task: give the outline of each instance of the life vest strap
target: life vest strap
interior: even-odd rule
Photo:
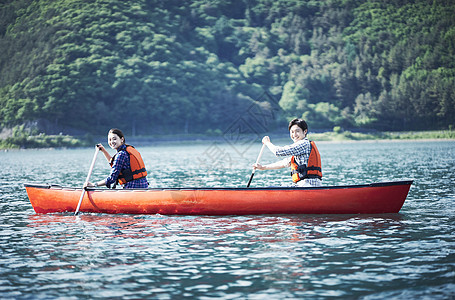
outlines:
[[[146,170],[147,169],[143,168],[132,172],[133,175],[136,175],[142,173],[146,173]],[[145,177],[144,175],[143,177]]]
[[[312,171],[322,171],[321,167],[317,167],[313,166],[311,167],[307,167],[306,170],[309,171],[309,170]]]

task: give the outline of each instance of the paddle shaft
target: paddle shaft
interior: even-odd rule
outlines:
[[[92,160],[88,174],[85,181],[84,186],[88,183],[90,178],[91,174],[92,173],[99,149],[100,148],[96,147],[95,153]],[[77,215],[79,211],[82,201],[83,198],[86,190],[83,188],[78,204],[74,215]]]
[[[264,150],[265,146],[265,144],[263,144],[259,154],[256,161],[256,164],[258,164],[260,160]],[[249,187],[251,183],[254,176],[255,172],[256,169],[254,167],[250,178],[247,185],[247,189]]]

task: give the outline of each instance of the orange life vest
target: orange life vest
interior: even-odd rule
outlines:
[[[118,182],[123,185],[124,184],[131,181],[142,178],[147,176],[147,172],[142,158],[140,154],[134,147],[130,145],[126,145],[126,150],[129,156],[130,160],[130,169],[125,169],[121,171],[118,177]],[[110,164],[112,168],[112,166],[115,158],[115,154],[111,160]]]
[[[307,165],[300,166],[295,162],[295,158],[293,155],[291,158],[291,173],[292,179],[294,183],[306,178],[317,178],[322,179],[322,170],[321,159],[320,154],[314,142],[310,140],[310,153]]]

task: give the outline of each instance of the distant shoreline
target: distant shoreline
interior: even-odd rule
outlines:
[[[439,131],[422,131],[388,132],[363,133],[347,131],[330,131],[319,133],[309,133],[309,139],[319,142],[331,142],[344,143],[362,141],[369,141],[373,142],[382,141],[455,141],[455,130],[441,130]],[[4,139],[0,139],[0,149],[4,150],[15,149],[32,149],[55,148],[76,148],[87,147],[100,143],[106,144],[106,136],[95,136],[81,138],[65,135],[42,135],[13,137]],[[229,135],[215,135],[193,134],[171,135],[137,136],[126,138],[127,143],[135,145],[150,145],[167,143],[171,144],[178,143],[196,143],[211,142],[240,143],[254,140],[260,142],[262,137],[267,133],[259,134]],[[269,136],[276,140],[285,140],[289,136],[286,134],[280,134],[274,133]]]
[[[370,140],[377,141],[388,141],[388,140],[392,141],[397,140],[397,141],[410,140],[455,140],[455,131],[451,130],[441,130],[437,131],[414,131],[392,132],[385,132],[365,133],[353,132],[349,131],[337,132],[328,132],[311,134],[312,138],[316,141],[366,141]]]

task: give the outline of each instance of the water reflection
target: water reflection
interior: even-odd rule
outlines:
[[[76,217],[70,214],[59,214],[34,214],[29,216],[28,227],[55,226],[59,227],[63,224],[85,230],[89,227],[100,234],[105,234],[109,233],[111,237],[136,238],[145,238],[149,236],[167,235],[198,234],[211,236],[216,235],[220,236],[239,233],[244,234],[250,232],[250,237],[254,238],[253,232],[258,232],[259,237],[270,242],[297,241],[307,238],[309,234],[319,235],[317,228],[330,227],[332,231],[337,230],[361,232],[361,230],[385,232],[387,228],[402,226],[403,215],[399,214],[346,215],[293,215],[225,216],[191,216],[131,215],[81,214]],[[282,232],[291,233],[292,239],[288,240],[286,236],[282,236]],[[367,225],[366,229],[362,228]]]
[[[55,245],[66,239],[74,254],[66,256],[70,264],[61,266],[65,269],[72,269],[76,272],[88,272],[91,277],[99,281],[106,281],[105,276],[95,274],[113,274],[122,285],[131,286],[131,274],[125,272],[125,268],[133,268],[140,281],[135,281],[134,287],[138,290],[145,285],[155,284],[160,277],[160,288],[153,288],[153,295],[173,292],[178,294],[183,287],[188,296],[209,295],[215,297],[246,290],[258,296],[289,288],[290,295],[308,294],[307,285],[315,285],[319,289],[314,293],[344,295],[343,290],[333,289],[341,284],[342,279],[329,277],[333,273],[358,280],[365,280],[363,270],[370,267],[385,266],[379,261],[375,262],[378,241],[382,245],[386,239],[390,243],[405,226],[403,217],[399,214],[376,215],[272,216],[212,217],[106,215],[84,214],[77,217],[59,214],[30,216],[29,226],[38,230],[34,240],[46,239]],[[66,231],[65,235],[49,235],[53,227],[61,227],[62,222],[75,231]],[[344,266],[349,262],[361,261],[359,265]],[[79,269],[80,262],[87,266]],[[46,272],[51,269],[46,268],[38,272]],[[317,281],[320,276],[329,278]],[[365,265],[362,261],[372,262]],[[60,270],[54,267],[53,271]]]

